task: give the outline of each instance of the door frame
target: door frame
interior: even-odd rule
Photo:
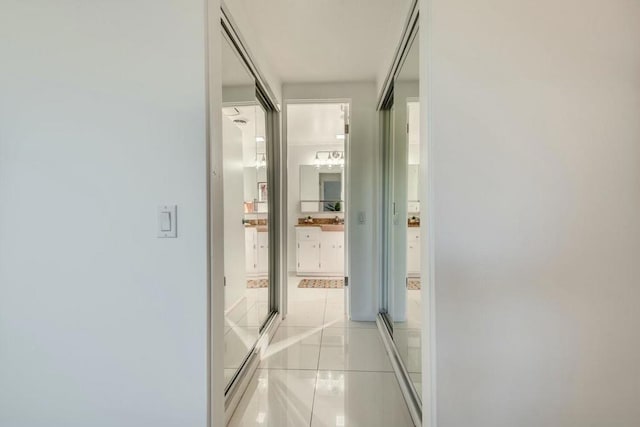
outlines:
[[[345,282],[344,291],[344,305],[345,315],[350,319],[350,293],[349,278],[350,274],[349,233],[349,222],[347,212],[350,206],[349,202],[350,172],[351,174],[350,161],[351,156],[350,149],[350,138],[352,102],[352,98],[325,98],[321,99],[305,98],[298,99],[292,98],[283,100],[284,106],[282,117],[282,141],[283,161],[285,165],[284,169],[288,170],[288,109],[290,105],[328,104],[343,104],[347,105],[347,113],[345,116],[345,123],[349,131],[345,132],[344,147],[345,162],[344,167],[344,204],[346,208],[344,211],[344,224],[345,228],[344,233],[344,278]],[[283,284],[281,295],[282,298],[280,307],[283,318],[286,318],[288,310],[288,277],[287,275],[287,285]],[[288,213],[289,202],[288,193],[288,174],[285,175],[284,182],[284,201],[285,209]],[[285,255],[288,276],[288,243],[288,238],[290,231],[287,223],[285,225],[285,243],[286,250]]]

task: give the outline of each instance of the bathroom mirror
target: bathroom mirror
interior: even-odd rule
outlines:
[[[339,212],[344,212],[344,174],[341,166],[315,165],[300,165],[300,211],[304,213]]]

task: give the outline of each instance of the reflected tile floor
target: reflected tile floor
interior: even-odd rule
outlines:
[[[229,426],[304,426],[323,427],[327,426],[408,427],[414,426],[374,322],[354,322],[344,319],[343,289],[300,289],[296,287],[301,278],[289,277],[289,314],[276,333],[230,422]]]
[[[247,288],[244,292],[243,296],[229,307],[225,314],[225,323],[224,327],[225,337],[225,352],[224,357],[225,379],[227,383],[234,375],[259,337],[259,328],[267,317],[268,311],[268,288]]]

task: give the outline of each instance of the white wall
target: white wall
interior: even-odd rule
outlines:
[[[422,35],[423,63],[422,76],[423,122],[428,121],[429,153],[431,184],[430,214],[435,260],[433,267],[436,303],[437,405],[438,427],[637,426],[640,419],[640,342],[638,338],[640,290],[640,98],[640,1],[565,0],[509,1],[422,0],[421,28],[431,31]]]
[[[351,301],[350,313],[353,320],[374,320],[378,312],[378,271],[371,267],[377,265],[376,251],[378,235],[373,231],[378,229],[378,205],[376,184],[378,175],[378,116],[375,108],[376,102],[376,84],[372,83],[302,84],[283,85],[283,97],[288,102],[300,100],[351,99],[351,122],[350,145],[346,150],[348,154],[347,183],[347,233],[350,268],[349,272]],[[358,224],[358,215],[361,211],[367,218],[364,224]],[[289,170],[289,186],[294,181],[293,170]],[[289,252],[296,250],[289,244]]]
[[[205,426],[207,418],[206,134],[204,1],[195,0],[107,2],[101,1],[0,1],[0,203],[0,426]],[[161,204],[178,204],[178,239],[156,239],[156,207]]]

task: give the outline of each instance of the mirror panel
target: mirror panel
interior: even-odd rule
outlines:
[[[419,170],[420,131],[419,114],[419,54],[418,37],[415,37],[404,61],[394,81],[392,118],[393,124],[391,147],[389,151],[390,161],[390,194],[393,205],[390,228],[390,259],[392,264],[388,282],[388,305],[389,316],[393,324],[393,339],[405,366],[414,383],[416,390],[420,395],[421,361],[421,290],[420,266],[421,236],[420,229]]]
[[[260,334],[260,329],[270,311],[268,294],[269,260],[269,244],[267,228],[268,194],[265,112],[256,98],[256,82],[223,32],[222,51],[222,90],[223,106],[222,110],[223,156],[225,291],[225,358],[224,363],[227,386],[250,353]]]

